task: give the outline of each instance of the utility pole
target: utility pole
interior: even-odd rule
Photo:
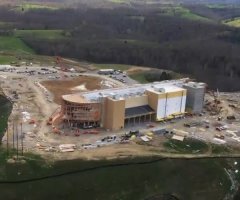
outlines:
[[[16,126],[16,130],[17,142],[17,161],[18,159],[18,122]]]
[[[7,156],[9,156],[9,137],[8,139],[9,127],[7,123],[7,131],[6,129],[7,133]]]
[[[22,153],[22,157],[23,155],[23,138],[22,125],[22,121],[21,123],[21,141]]]
[[[14,141],[14,135],[15,129],[14,131],[15,127],[14,120],[13,122],[13,134],[12,132],[13,136],[12,134],[13,146],[13,150],[15,146]]]

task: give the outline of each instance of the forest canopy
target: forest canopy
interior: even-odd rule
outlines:
[[[47,8],[23,10],[17,11],[8,7],[0,7],[1,28],[0,35],[4,37],[15,37],[20,39],[36,53],[46,55],[67,57],[101,63],[114,63],[139,65],[171,70],[189,75],[196,78],[201,81],[206,81],[211,88],[217,88],[222,91],[229,91],[240,90],[240,29],[226,24],[224,20],[230,20],[240,16],[240,8],[234,7],[213,8],[201,5],[184,5],[180,6],[160,5],[162,6],[136,7],[128,7],[124,6],[108,8],[91,8],[83,6],[76,8],[67,8],[51,9]]]

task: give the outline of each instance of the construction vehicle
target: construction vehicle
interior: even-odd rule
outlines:
[[[48,121],[47,119],[47,124],[48,126],[52,125],[52,122],[53,118],[51,117],[49,117]]]
[[[68,72],[68,68],[64,63],[63,59],[59,56],[57,56],[55,62],[58,67],[60,67],[61,71]]]
[[[216,130],[220,131],[225,130],[228,128],[226,125],[222,125],[224,126],[220,126],[216,127]]]
[[[64,75],[64,72],[68,72],[69,70],[68,69],[68,65],[67,67],[63,60],[60,56],[57,56],[55,59],[55,63],[56,63],[55,67],[61,68],[59,69],[63,72],[60,73],[61,78],[64,79],[68,77],[65,73]]]
[[[152,128],[156,126],[153,124],[147,124],[147,128]]]
[[[215,134],[215,137],[219,139],[224,139],[225,138],[224,135],[220,134]]]
[[[29,122],[29,124],[35,124],[36,123],[34,119],[31,119]]]
[[[60,130],[58,128],[54,127],[53,129],[53,133],[58,134],[60,134]]]
[[[88,131],[84,131],[83,134],[96,134],[100,133],[96,130],[90,130]]]
[[[62,114],[60,111],[60,107],[58,107],[52,114],[48,119],[46,123],[48,126],[53,125],[53,120],[54,122],[55,124],[57,120],[59,118],[61,118]]]
[[[231,120],[236,120],[236,117],[233,115],[231,115],[226,117],[228,118],[226,119]]]

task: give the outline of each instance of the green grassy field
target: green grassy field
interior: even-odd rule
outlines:
[[[129,1],[127,0],[107,0],[110,2],[115,3],[119,3],[117,4],[122,3],[129,3]]]
[[[8,30],[11,35],[12,30],[15,29],[18,24],[17,22],[9,21],[0,21],[0,28],[4,30]]]
[[[192,11],[184,7],[180,6],[165,6],[167,7],[163,7],[162,10],[164,14],[164,15],[175,16],[191,20],[201,21],[210,22],[211,20],[203,16],[201,16],[192,12]]]
[[[155,43],[156,42],[145,41],[130,39],[132,40],[128,39],[119,39],[115,40],[109,40],[114,43],[118,43],[120,42],[122,44],[138,46],[147,47],[159,47],[159,44]]]
[[[173,194],[180,199],[192,199],[196,200],[209,199],[224,199],[226,193],[229,193],[231,182],[227,174],[225,173],[224,168],[231,169],[230,163],[234,163],[237,159],[199,159],[194,160],[176,159],[166,159],[155,162],[141,164],[121,165],[117,166],[118,164],[131,163],[141,163],[157,159],[152,157],[144,158],[129,158],[117,160],[86,161],[78,160],[68,160],[55,162],[45,161],[39,156],[31,154],[24,154],[26,162],[25,164],[10,164],[6,163],[8,156],[5,149],[0,148],[0,173],[1,199],[19,199],[17,200],[30,199],[38,200],[45,199],[76,199],[99,200],[110,200],[114,199],[129,200],[142,200],[148,197],[163,194]],[[65,173],[65,175],[34,181],[16,184],[12,183],[10,184],[2,183],[1,181],[10,181],[39,178]],[[196,142],[183,143],[191,146],[191,151],[200,150],[205,151],[206,147],[202,143]],[[185,147],[180,145],[173,149],[186,152]],[[16,155],[16,150],[10,150],[10,156]],[[89,171],[77,172],[78,170],[93,168]],[[112,165],[117,165],[104,168],[98,168],[99,166]],[[1,103],[0,109],[3,109],[3,104]],[[7,113],[1,110],[1,113]],[[69,174],[67,172],[75,172]],[[38,191],[41,187],[41,192]]]
[[[170,140],[164,143],[164,148],[165,146],[168,150],[179,153],[205,153],[209,148],[207,144],[201,141],[197,140],[189,139],[185,139],[183,142],[175,140]]]
[[[15,56],[5,55],[1,55],[0,53],[0,64],[10,64],[12,62],[16,62],[17,61]]]
[[[224,3],[226,4],[216,3],[217,4],[212,3],[214,4],[205,4],[206,7],[213,9],[219,9],[234,8],[239,8],[239,5],[237,4],[228,4]]]
[[[53,11],[58,9],[60,8],[56,5],[45,4],[41,4],[32,2],[27,2],[29,3],[24,3],[15,7],[14,10],[18,12],[26,12],[30,10],[35,10],[42,9],[53,10]]]
[[[211,146],[211,150],[213,154],[221,154],[233,152],[233,149],[225,145],[216,145],[212,144]]]
[[[15,37],[7,36],[0,36],[0,51],[13,51],[17,53],[25,53],[32,54],[35,52],[30,48],[20,39]]]
[[[240,18],[233,18],[235,19],[228,20],[224,20],[223,23],[229,26],[235,27],[239,28],[240,26]]]
[[[15,36],[18,37],[32,37],[38,39],[45,39],[50,40],[59,39],[63,39],[65,38],[63,30],[16,30],[14,33]]]
[[[147,72],[138,72],[140,73],[136,73],[129,75],[129,77],[139,82],[140,83],[150,83],[146,80],[145,73]]]
[[[143,200],[151,196],[162,194],[173,194],[180,199],[192,199],[196,200],[207,199],[223,199],[225,194],[229,192],[231,183],[223,168],[228,166],[227,161],[222,159],[216,160],[207,159],[195,160],[168,159],[154,163],[139,165],[134,165],[104,168],[88,171],[81,173],[75,173],[49,179],[26,183],[18,184],[1,184],[1,198],[6,199],[33,199],[38,200],[47,198],[50,199],[78,199],[97,200],[111,200],[115,199],[128,200]],[[104,165],[123,163],[146,162],[152,158],[139,158],[119,160],[87,161],[76,160],[62,161],[49,165],[36,158],[28,159],[27,165],[10,165],[9,163],[5,169],[1,163],[2,175],[0,180],[20,180],[26,178],[31,178],[51,175],[56,174]],[[38,191],[41,187],[41,192]]]
[[[10,27],[14,25],[16,23],[12,22],[8,22],[0,21],[0,27],[6,27],[4,28],[9,27]]]

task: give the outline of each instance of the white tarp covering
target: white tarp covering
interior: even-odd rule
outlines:
[[[172,139],[180,141],[183,141],[184,139],[184,137],[182,136],[177,135],[173,135]]]
[[[178,97],[166,98],[162,98],[158,100],[157,114],[157,118],[164,118],[170,115],[177,113],[184,113],[185,111],[186,99],[186,95],[185,95]]]
[[[145,142],[147,142],[151,140],[152,138],[152,137],[145,135],[141,137],[140,138]]]
[[[30,113],[29,113],[25,111],[23,113],[22,111],[22,116],[23,122],[28,122],[26,121],[30,120]]]
[[[226,141],[218,138],[214,138],[213,141],[213,143],[218,144],[225,144],[226,142]]]

